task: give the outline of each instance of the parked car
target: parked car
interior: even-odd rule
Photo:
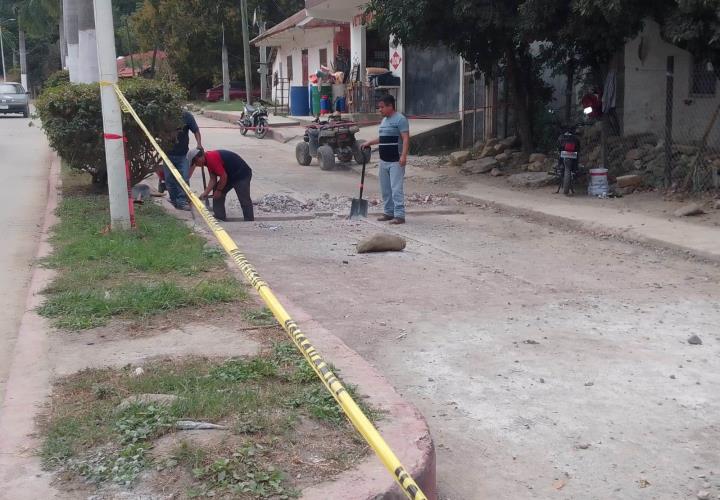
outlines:
[[[29,115],[29,103],[28,94],[22,86],[21,84],[13,82],[6,82],[4,83],[0,83],[0,114],[18,113],[27,118]]]
[[[230,100],[242,100],[247,102],[245,87],[243,83],[234,81],[230,81]],[[206,90],[206,101],[211,102],[216,102],[223,99],[223,86],[221,84]],[[255,100],[260,98],[260,94],[259,89],[252,93],[251,97]]]

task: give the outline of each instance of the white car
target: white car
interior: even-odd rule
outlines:
[[[0,83],[0,114],[16,113],[21,114],[25,117],[29,117],[29,103],[28,94],[21,84],[13,82],[6,82],[4,83]]]

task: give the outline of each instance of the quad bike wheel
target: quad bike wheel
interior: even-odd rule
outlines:
[[[365,141],[363,140],[356,140],[352,147],[352,153],[355,160],[359,164],[366,163],[370,161],[370,150],[363,150],[362,147]]]
[[[335,155],[332,147],[327,145],[323,145],[318,148],[318,156],[320,164],[320,168],[323,170],[330,170],[334,169],[335,165]]]
[[[311,164],[312,158],[310,152],[309,144],[303,141],[298,143],[295,150],[296,158],[298,163],[303,166],[307,166]]]

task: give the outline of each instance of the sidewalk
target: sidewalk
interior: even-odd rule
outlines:
[[[619,200],[601,200],[585,196],[567,197],[554,194],[555,188],[539,189],[514,189],[486,176],[461,176],[430,169],[409,166],[405,178],[436,184],[447,184],[448,176],[463,182],[464,186],[448,194],[470,202],[492,204],[502,209],[526,215],[536,216],[564,224],[570,224],[587,231],[611,235],[638,242],[680,251],[720,263],[720,227],[693,222],[692,218],[681,218],[671,215],[665,216],[649,213],[640,206],[634,206],[632,196]],[[377,178],[377,165],[370,165],[367,171],[368,176]],[[677,207],[668,203],[670,214]],[[359,172],[361,167],[353,164],[353,169]]]

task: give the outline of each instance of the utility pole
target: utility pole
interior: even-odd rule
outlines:
[[[70,81],[74,83],[79,83],[78,66],[79,44],[78,27],[78,6],[79,0],[63,0],[63,15],[65,36],[65,40],[67,44],[67,48],[66,63],[68,68]]]
[[[25,35],[24,30],[20,29],[19,32],[19,55],[20,59],[21,79],[21,83],[26,92],[29,92],[28,84],[27,71],[26,52]]]
[[[94,0],[94,13],[96,32],[98,63],[100,81],[104,83],[100,86],[107,175],[108,181],[111,224],[111,229],[128,230],[131,225],[123,135],[121,109],[115,90],[108,83],[116,84],[118,80],[116,62],[116,54],[111,0]]]
[[[222,62],[223,96],[223,102],[230,102],[230,89],[229,68],[228,55],[227,48],[225,40],[225,36],[224,23],[222,25],[222,43],[221,56]]]
[[[260,52],[260,66],[259,70],[260,76],[260,91],[262,100],[268,100],[267,91],[268,87],[267,82],[268,71],[267,60],[267,47],[261,44],[259,48]],[[259,34],[262,35],[266,30],[266,21],[258,21]]]
[[[3,38],[2,29],[2,24],[3,20],[1,18],[0,21],[0,56],[2,60],[3,81],[7,80],[6,74],[6,70],[4,54]],[[11,22],[9,21],[13,21],[16,19],[5,19],[4,21]]]
[[[250,53],[249,38],[248,15],[247,0],[241,0],[242,28],[244,51],[244,66],[245,80],[246,100],[248,104],[252,104],[252,79]]]
[[[92,7],[93,0],[78,0],[78,74],[79,82],[84,83],[90,83],[97,82],[99,70],[98,66],[97,45],[97,35]],[[114,34],[114,28],[110,32]]]

